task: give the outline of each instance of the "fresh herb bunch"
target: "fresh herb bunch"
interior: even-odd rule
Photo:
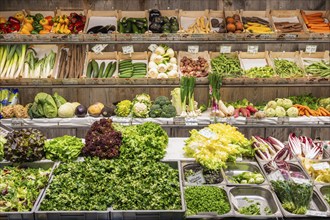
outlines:
[[[28,129],[15,130],[12,132],[7,134],[6,139],[7,140],[4,145],[5,159],[9,161],[20,163],[21,162],[31,162],[35,161],[40,160],[44,157],[44,145],[46,138],[39,130],[30,128]]]
[[[24,212],[31,211],[33,206],[36,201],[41,189],[43,189],[47,184],[51,169],[47,169],[23,168],[6,166],[0,170],[0,191],[2,192],[0,198],[1,201],[0,206],[0,212]]]
[[[224,214],[229,212],[231,208],[226,192],[222,189],[216,186],[188,186],[185,190],[185,199],[187,207],[187,213],[186,211],[187,216],[195,215],[201,212],[215,212],[220,215]]]
[[[65,135],[61,137],[54,138],[45,142],[45,144],[44,149],[46,154],[46,158],[55,161],[67,161],[76,160],[80,154],[82,149],[84,145],[81,139],[73,136]]]
[[[122,136],[121,132],[114,130],[111,119],[101,119],[101,120],[93,123],[91,127],[88,131],[85,137],[85,146],[82,150],[82,153],[87,156],[98,157],[102,159],[108,159],[118,157],[120,152],[120,147],[122,143]]]

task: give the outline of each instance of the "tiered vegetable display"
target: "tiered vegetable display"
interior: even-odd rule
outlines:
[[[178,73],[177,59],[176,59],[174,50],[165,45],[160,45],[153,51],[150,57],[150,60],[148,64],[148,72],[147,77],[154,78],[175,78],[179,76]]]
[[[32,211],[32,209],[41,191],[47,184],[51,169],[46,169],[38,168],[40,169],[30,168],[22,168],[16,167],[6,166],[1,169],[0,174],[0,185],[1,195],[0,212],[28,212]]]
[[[118,22],[118,29],[119,33],[131,33],[138,34],[145,33],[147,30],[148,29],[147,18],[135,18],[129,17],[131,18],[123,17]]]
[[[150,21],[149,30],[152,31],[154,33],[175,33],[179,30],[179,26],[178,19],[179,18],[173,17],[162,16],[160,11],[156,9],[153,9],[149,11],[149,23]]]
[[[44,152],[44,142],[46,141],[46,137],[38,130],[29,128],[29,129],[14,130],[14,131],[7,134],[6,138],[6,142],[4,146],[5,159],[12,162],[31,162],[35,161],[40,160],[44,157],[45,153]]]
[[[237,128],[224,124],[212,124],[207,127],[198,131],[195,129],[191,130],[191,136],[186,140],[186,144],[184,149],[186,156],[195,158],[197,162],[210,169],[218,169],[226,166],[226,162],[235,160],[238,155],[241,155],[249,157],[254,157],[254,151],[252,148],[252,142],[245,138],[244,135],[237,131]]]

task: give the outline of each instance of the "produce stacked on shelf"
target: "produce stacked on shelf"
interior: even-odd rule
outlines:
[[[159,45],[151,54],[150,59],[148,65],[148,72],[147,77],[154,78],[176,78],[179,76],[178,71],[177,58],[175,57],[175,53],[173,49],[165,45]]]
[[[177,32],[179,29],[179,25],[178,18],[174,16],[173,17],[163,16],[162,16],[160,11],[156,9],[153,9],[149,11],[149,21],[150,25],[149,26],[149,30],[153,33],[177,33]]]
[[[1,45],[0,48],[0,78],[16,78],[21,75],[24,69],[25,58],[28,46],[23,44],[24,45]]]
[[[329,21],[327,18],[323,17],[323,13],[321,12],[310,13],[306,14],[306,12],[302,10],[301,9],[301,14],[307,27],[309,31],[316,33],[330,33],[330,30]]]
[[[201,77],[205,77],[208,75],[209,69],[209,65],[208,61],[204,58],[200,56],[199,55],[197,59],[190,58],[184,55],[180,61],[180,70],[182,75],[184,76]]]
[[[115,72],[117,68],[117,62],[115,61],[110,61],[107,65],[105,61],[102,61],[100,65],[96,60],[92,59],[93,60],[89,61],[87,68],[86,77],[89,78],[111,78]]]
[[[227,16],[225,20],[226,22],[226,27],[227,33],[242,33],[244,29],[243,23],[241,22],[241,18],[239,14],[235,14],[232,16]]]
[[[77,34],[83,32],[85,26],[86,20],[86,16],[82,14],[74,13],[74,12],[69,15],[70,16],[64,15],[59,15],[55,16],[53,20],[54,22],[53,27],[51,31],[52,33],[61,34]]]
[[[70,44],[72,45],[67,45],[61,48],[60,52],[60,56],[57,69],[57,78],[80,78],[82,73],[83,73],[84,64],[86,53],[86,46],[82,45],[74,45]]]
[[[280,99],[280,98],[276,100],[277,101],[273,100],[269,101],[265,107],[264,110],[267,117],[286,117],[284,116],[293,117],[297,117],[299,114],[298,108],[294,107],[292,101],[289,99]]]
[[[28,14],[24,19],[22,28],[20,31],[21,34],[28,34],[26,35],[33,34],[49,34],[52,29],[54,23],[53,18],[52,16],[48,16],[44,17],[44,15],[40,13],[36,13],[35,15]]]
[[[18,12],[13,16],[9,16],[7,19],[4,17],[0,17],[0,34],[5,34],[16,33],[20,31],[21,25],[24,19],[24,15],[22,11]]]
[[[320,61],[314,62],[310,62],[310,64],[305,67],[305,72],[308,74],[312,74],[314,76],[326,77],[330,77],[330,61],[322,60]]]
[[[119,78],[142,78],[146,77],[147,71],[147,64],[144,62],[139,62],[135,61],[134,63],[131,59],[128,59],[124,60],[120,60],[119,63],[119,70],[118,68],[119,74]]]
[[[239,61],[238,57],[224,54],[219,54],[219,56],[212,58],[211,62],[212,72],[215,73],[222,75],[224,77],[240,77],[243,71],[240,65],[240,61]]]
[[[244,75],[250,78],[267,78],[274,77],[276,73],[272,67],[267,65],[268,66],[260,67],[254,67],[247,70],[245,70]]]
[[[121,33],[127,33],[140,34],[144,34],[148,29],[148,23],[147,18],[136,18],[128,17],[130,18],[124,17],[119,20],[118,21],[118,32]]]
[[[293,61],[288,60],[284,59],[274,59],[274,68],[276,72],[279,76],[283,78],[296,77],[302,77],[304,74],[303,69],[301,68]]]
[[[107,25],[103,26],[101,25],[97,25],[92,27],[87,30],[87,34],[100,34],[98,33],[105,34],[110,34],[116,31],[116,27],[113,25]]]
[[[273,33],[273,30],[271,29],[270,22],[267,20],[258,17],[254,17],[242,17],[242,20],[244,25],[244,29],[249,32],[251,33],[260,34],[269,34]]]
[[[18,98],[19,94],[18,89],[14,89],[0,88],[0,112],[3,107],[12,105],[16,105],[18,101]]]
[[[191,34],[206,34],[211,32],[211,25],[207,17],[203,16],[201,16],[197,18],[196,17],[195,22],[194,22],[185,30],[181,30],[180,32]]]

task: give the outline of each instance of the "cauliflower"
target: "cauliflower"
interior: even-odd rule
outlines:
[[[151,100],[149,95],[145,93],[140,94],[136,95],[135,99],[133,100],[136,102],[144,102],[151,103]]]
[[[130,113],[132,105],[132,102],[129,100],[124,100],[120,102],[116,105],[116,107],[115,112],[117,116],[122,117],[127,117]]]
[[[298,108],[294,107],[290,107],[286,112],[289,117],[297,117],[299,115],[299,111]]]
[[[275,117],[276,114],[275,109],[271,108],[269,108],[265,110],[266,117]]]
[[[133,117],[141,118],[145,118],[148,117],[149,113],[149,109],[147,105],[145,103],[141,102],[137,102],[133,105],[132,109]]]
[[[288,108],[292,107],[293,104],[291,100],[289,99],[283,99],[282,105],[280,105],[286,109],[290,109]]]
[[[280,106],[277,106],[275,110],[277,118],[278,117],[285,117],[286,116],[286,112],[284,108]]]
[[[325,108],[330,105],[330,97],[328,98],[323,98],[319,100],[319,105]]]
[[[266,106],[266,109],[270,108],[275,109],[277,106],[277,102],[273,101],[269,101]]]

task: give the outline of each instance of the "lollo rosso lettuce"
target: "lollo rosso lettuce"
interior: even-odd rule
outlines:
[[[82,153],[86,156],[98,157],[102,159],[108,159],[118,157],[120,152],[120,147],[122,143],[122,136],[121,132],[114,130],[111,119],[101,119],[101,120],[93,123],[91,127],[88,131],[85,137],[85,145],[83,149],[82,148]]]

